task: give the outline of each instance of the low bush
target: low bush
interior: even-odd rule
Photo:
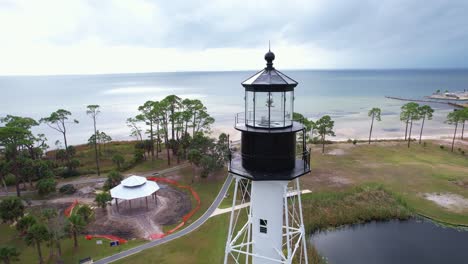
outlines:
[[[6,175],[5,179],[5,183],[7,186],[11,186],[15,185],[15,176],[13,174],[9,174],[7,175]]]
[[[75,187],[73,186],[75,185],[70,184],[66,184],[59,188],[59,192],[63,194],[73,194],[77,191]]]

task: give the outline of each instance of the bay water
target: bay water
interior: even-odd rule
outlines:
[[[92,133],[92,121],[86,114],[86,106],[90,104],[101,104],[101,113],[98,118],[98,129],[108,134],[115,140],[129,140],[130,129],[125,125],[125,120],[138,114],[137,107],[148,100],[160,100],[170,94],[175,94],[182,98],[198,98],[207,106],[209,112],[216,120],[213,130],[214,135],[224,132],[229,133],[234,140],[240,137],[232,127],[234,122],[234,114],[244,110],[244,90],[240,83],[254,73],[254,71],[240,71],[236,72],[196,72],[150,73],[95,75],[33,76],[0,76],[0,117],[9,114],[32,117],[39,119],[60,108],[67,109],[73,113],[73,118],[79,120],[80,124],[70,124],[68,135],[70,144],[85,144]],[[295,110],[314,120],[329,114],[335,122],[336,137],[332,140],[363,139],[368,137],[370,119],[367,114],[372,107],[382,108],[382,121],[374,124],[373,138],[400,138],[404,136],[404,124],[399,120],[400,108],[405,102],[385,98],[385,96],[392,96],[415,99],[420,99],[438,90],[460,91],[468,88],[468,70],[317,70],[283,71],[299,83],[295,91]],[[454,108],[445,104],[430,104],[435,110],[434,119],[426,122],[424,136],[432,138],[448,137],[452,134],[453,126],[444,123],[446,116]],[[34,133],[45,133],[50,146],[54,148],[54,142],[62,139],[60,134],[44,125],[34,128]],[[420,122],[415,122],[413,135],[418,134]]]

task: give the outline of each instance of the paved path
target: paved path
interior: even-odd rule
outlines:
[[[105,182],[107,178],[105,177],[98,177],[100,178],[78,179],[66,182],[60,182],[57,184],[57,188],[59,188],[67,184],[81,184],[96,183]],[[147,172],[139,173],[135,173],[144,176],[153,176],[153,174],[157,172],[161,175],[167,173],[179,170],[186,167],[190,166],[190,164],[188,163],[184,163],[179,165],[162,170],[156,170]],[[6,192],[0,192],[0,196],[16,196],[16,191],[12,192],[4,193]],[[21,194],[35,193],[37,191],[21,191]]]
[[[233,177],[230,175],[228,175],[220,191],[215,199],[212,204],[202,216],[187,227],[178,232],[172,234],[160,239],[152,241],[147,243],[125,251],[119,253],[102,259],[93,263],[98,264],[110,263],[115,261],[137,253],[143,250],[151,248],[168,242],[186,235],[195,230],[205,223],[216,209],[222,201],[225,196],[232,181]]]

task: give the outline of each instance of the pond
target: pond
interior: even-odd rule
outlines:
[[[349,226],[334,230],[320,232],[311,236],[311,241],[322,256],[326,257],[329,264],[357,264],[376,263],[383,264],[392,263],[407,264],[422,263],[426,264],[453,263],[468,263],[468,232],[446,227],[439,226],[428,220],[414,219],[406,221],[371,222],[366,224]]]

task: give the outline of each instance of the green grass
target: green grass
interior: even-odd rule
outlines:
[[[100,169],[102,173],[106,173],[116,169],[116,165],[112,162],[112,158],[115,154],[119,154],[123,156],[125,160],[125,166],[128,166],[133,159],[134,155],[134,149],[135,141],[116,141],[101,146],[100,157],[99,159],[100,163]],[[94,146],[84,145],[76,145],[76,153],[75,157],[80,161],[79,171],[88,172],[92,175],[96,172],[95,153]],[[133,166],[128,170],[139,172],[168,168],[165,149],[164,146],[159,154],[159,159],[152,161],[149,155],[148,160],[141,162]],[[46,154],[51,159],[55,158],[55,151],[50,151]],[[171,162],[176,163],[176,159]]]
[[[185,185],[189,185],[196,191],[200,198],[200,209],[189,219],[185,225],[185,227],[189,225],[194,221],[204,214],[209,207],[212,203],[217,195],[225,179],[225,175],[227,175],[227,171],[223,170],[217,172],[208,179],[199,178],[191,185],[192,173],[193,173],[192,168],[186,167],[178,171],[177,174],[183,177],[179,181],[179,183]],[[191,199],[193,209],[197,206],[197,201],[193,198],[192,194],[185,189],[180,189],[187,193]],[[180,222],[175,223],[177,224],[163,226],[163,231],[167,231],[170,230],[179,224]]]
[[[229,214],[225,214],[210,219],[202,226],[197,230],[184,237],[177,239],[173,241],[128,257],[114,263],[122,263],[143,264],[152,263],[165,264],[182,263],[186,264],[205,263],[222,263],[224,255],[224,247],[227,235],[227,229],[229,218]]]
[[[346,154],[337,156],[320,154],[316,146],[311,157],[312,173],[302,178],[303,187],[316,191],[328,190],[333,191],[340,191],[364,184],[375,183],[381,184],[386,190],[398,194],[416,212],[442,222],[459,225],[468,225],[468,211],[454,212],[439,206],[423,197],[424,193],[451,193],[460,195],[468,199],[468,188],[455,184],[455,182],[468,182],[468,156],[464,156],[457,152],[452,153],[446,148],[441,150],[438,144],[427,142],[427,147],[414,143],[409,150],[404,142],[389,142],[376,144],[359,144],[355,146],[348,144],[333,144],[327,146],[327,150],[338,149],[343,149]],[[349,184],[340,184],[332,181],[337,178],[347,180]]]
[[[407,207],[406,203],[397,196],[386,190],[380,185],[364,185],[346,191],[338,192],[319,192],[306,194],[302,196],[302,201],[304,216],[304,222],[309,233],[319,230],[346,225],[367,222],[374,220],[402,219],[407,219],[412,216],[411,210]]]
[[[323,192],[304,195],[303,200],[304,218],[309,233],[314,230],[347,224],[358,223],[373,220],[382,220],[395,218],[406,219],[412,214],[397,197],[377,185],[368,185],[341,193],[329,192]],[[135,264],[146,263],[222,263],[224,255],[224,250],[227,234],[230,214],[223,214],[210,219],[199,229],[188,235],[157,247],[153,249],[147,250],[119,261],[116,263],[131,263]],[[309,263],[322,263],[323,260],[312,245],[308,244]],[[245,215],[241,214],[240,222],[245,221]]]
[[[314,192],[303,196],[303,207],[305,224],[309,232],[316,230],[374,220],[397,219],[405,219],[416,213],[425,215],[439,221],[457,225],[468,225],[468,212],[453,212],[424,199],[423,193],[451,193],[458,194],[468,199],[468,188],[456,182],[468,183],[468,157],[457,152],[453,153],[446,149],[440,149],[438,144],[428,142],[426,147],[414,143],[409,150],[404,142],[383,142],[371,145],[363,144],[352,145],[343,143],[327,145],[325,149],[343,148],[346,155],[333,156],[320,154],[318,146],[314,148],[312,156],[312,174],[301,178],[302,189],[310,189]],[[218,263],[222,261],[229,217],[228,213],[210,219],[201,227],[189,235],[118,261],[118,263]],[[197,219],[212,202],[225,178],[219,176],[217,180],[197,179],[193,186],[202,199],[202,207],[192,219]],[[191,168],[185,168],[176,173],[182,176],[181,183],[190,184],[192,172]],[[98,257],[113,253],[109,251],[96,252],[94,241],[90,246],[89,253],[84,245],[83,252]],[[228,198],[223,201],[220,207],[225,208],[231,205],[232,199]],[[317,263],[320,259],[316,251],[309,250]],[[35,249],[28,247],[29,255],[35,255]],[[229,192],[231,198],[233,190],[232,185]],[[336,177],[346,181],[336,181]]]

